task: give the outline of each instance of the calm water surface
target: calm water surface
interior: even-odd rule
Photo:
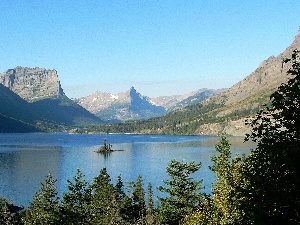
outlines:
[[[118,175],[122,176],[124,183],[136,180],[138,175],[142,175],[146,186],[150,181],[154,188],[163,184],[163,180],[168,178],[166,174],[165,169],[170,161],[173,159],[190,162],[191,161],[202,162],[202,168],[194,177],[200,179],[204,179],[205,192],[210,192],[210,186],[214,179],[213,173],[207,168],[211,164],[210,157],[215,154],[215,150],[214,146],[220,138],[213,136],[183,136],[161,135],[140,135],[118,134],[79,134],[57,133],[46,134],[44,133],[33,133],[29,134],[0,134],[0,194],[15,204],[27,207],[35,192],[40,189],[40,182],[44,181],[45,177],[49,172],[58,180],[57,184],[59,196],[66,190],[67,184],[66,180],[73,178],[78,168],[82,171],[87,181],[91,182],[93,178],[98,175],[101,168],[106,167],[114,183]],[[235,153],[248,153],[253,146],[251,143],[243,143],[243,137],[233,137],[229,139],[232,144],[232,151]],[[103,143],[106,139],[115,150],[125,150],[123,151],[116,151],[107,156],[102,155],[95,152]],[[158,196],[161,193],[155,192]]]

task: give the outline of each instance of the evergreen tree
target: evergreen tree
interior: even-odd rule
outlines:
[[[129,196],[125,194],[123,181],[121,175],[119,175],[115,186],[116,194],[116,203],[118,207],[116,213],[125,221],[129,221],[132,216],[132,200]]]
[[[147,210],[146,215],[145,222],[147,225],[151,225],[158,224],[155,213],[154,203],[153,198],[153,193],[152,184],[149,182],[147,190],[148,190],[147,195]]]
[[[245,159],[245,155],[241,158],[238,156],[232,159],[231,156],[230,144],[226,136],[223,133],[219,142],[215,146],[216,152],[219,153],[211,158],[213,164],[210,168],[215,174],[216,179],[212,186],[212,197],[205,199],[201,207],[191,215],[186,216],[184,224],[189,225],[223,225],[236,224],[234,225],[243,224],[248,224],[242,222],[245,214],[241,209],[239,195],[240,189],[244,184],[245,181],[242,176],[241,169]]]
[[[136,181],[133,186],[132,201],[132,209],[133,215],[135,219],[139,219],[138,218],[143,220],[143,218],[146,214],[145,194],[145,193],[143,185],[143,180],[141,175],[139,175]]]
[[[117,194],[114,187],[111,183],[111,181],[110,177],[107,172],[106,168],[102,168],[98,176],[94,178],[94,180],[91,186],[92,190],[92,198],[91,205],[90,209],[93,216],[92,220],[92,224],[102,225],[111,224],[112,222],[115,218],[116,214],[116,210],[118,209],[118,205],[116,204]]]
[[[59,213],[59,199],[57,196],[56,187],[55,185],[56,181],[50,173],[46,178],[44,183],[41,183],[41,189],[35,194],[33,199],[30,203],[29,208],[25,212],[22,218],[22,222],[26,225],[37,225],[60,224],[58,213]]]
[[[186,215],[191,213],[200,206],[203,200],[203,194],[200,193],[200,190],[204,188],[200,185],[202,184],[202,180],[196,181],[190,175],[196,172],[201,168],[201,163],[197,163],[193,162],[189,163],[182,163],[172,159],[167,168],[167,172],[170,177],[170,180],[163,180],[167,187],[159,186],[158,189],[168,195],[166,198],[159,198],[161,205],[159,215],[161,223],[172,224],[178,224]]]
[[[0,197],[0,224],[3,225],[15,225],[20,224],[19,218],[20,220],[19,214],[17,214],[17,211],[19,211],[21,208],[8,203],[6,199],[4,197]],[[16,208],[17,210],[13,210],[13,208]]]
[[[212,211],[209,215],[213,215],[211,222],[221,224],[244,224],[242,219],[246,213],[240,208],[240,199],[238,198],[241,187],[243,187],[245,183],[245,180],[242,175],[243,164],[245,160],[245,155],[241,158],[238,156],[232,159],[231,156],[230,143],[225,135],[221,135],[221,139],[215,146],[216,150],[219,154],[212,157],[213,165],[209,168],[215,173],[216,179],[213,185],[213,195],[211,203]]]
[[[121,175],[120,174],[117,178],[117,181],[115,187],[118,197],[119,200],[121,200],[125,197],[124,186],[123,181]]]
[[[68,184],[68,192],[64,193],[61,205],[61,218],[64,224],[68,224],[72,225],[79,224],[88,224],[91,217],[90,213],[91,195],[91,191],[88,185],[88,183],[84,178],[84,176],[81,171],[77,168],[77,172],[73,179],[73,181],[67,180]]]
[[[147,197],[148,195],[147,202],[147,212],[148,214],[152,214],[154,211],[153,193],[152,184],[149,182],[147,190],[148,190]]]
[[[251,122],[252,132],[247,138],[257,142],[257,147],[251,153],[247,160],[247,170],[244,171],[246,176],[249,181],[249,185],[244,189],[243,197],[248,200],[243,205],[244,209],[248,214],[248,220],[255,224],[300,224],[300,72],[299,51],[295,50],[292,55],[291,59],[286,59],[284,63],[291,63],[291,67],[287,72],[291,77],[286,84],[282,84],[275,93],[271,95],[271,106],[266,108],[257,114],[256,118]]]

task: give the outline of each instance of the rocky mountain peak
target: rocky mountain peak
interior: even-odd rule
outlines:
[[[135,88],[132,86],[130,89],[130,93],[133,92],[137,92]]]
[[[298,48],[300,47],[300,28],[299,26],[298,33],[297,35],[296,35],[294,40],[290,47],[291,48],[295,48],[293,49]]]
[[[64,95],[63,89],[61,87],[56,70],[47,70],[43,68],[31,68],[19,66],[13,69],[10,69],[0,74],[0,83],[7,87],[24,99],[31,102],[42,99],[60,95]]]
[[[132,102],[133,101],[148,100],[147,97],[143,96],[138,92],[137,91],[134,87],[131,87],[129,92],[129,96]]]
[[[131,87],[129,92],[129,96],[131,100],[131,101],[135,101],[139,100],[138,101],[142,99],[143,100],[144,100],[148,101],[148,98],[144,96],[143,96],[138,92],[137,91],[134,87]]]

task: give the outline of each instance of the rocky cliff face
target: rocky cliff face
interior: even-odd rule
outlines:
[[[60,95],[64,94],[60,84],[56,70],[48,70],[41,68],[16,67],[16,68],[8,70],[0,74],[0,83],[7,87],[24,99],[30,102],[36,101],[38,100]]]

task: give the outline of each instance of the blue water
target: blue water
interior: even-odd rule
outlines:
[[[142,175],[146,187],[150,181],[154,188],[163,185],[163,180],[168,178],[165,170],[169,162],[173,159],[190,162],[191,161],[202,162],[202,167],[199,172],[195,175],[195,179],[204,179],[203,184],[207,193],[211,192],[210,186],[214,179],[214,174],[207,168],[211,164],[210,157],[215,154],[214,146],[220,138],[213,136],[188,136],[154,135],[110,134],[79,134],[57,133],[33,133],[29,134],[0,134],[0,194],[13,203],[17,205],[27,206],[35,193],[40,187],[40,182],[44,181],[47,174],[50,173],[58,180],[57,184],[59,196],[67,190],[67,179],[72,179],[78,168],[82,171],[87,181],[91,182],[94,177],[98,175],[100,170],[105,166],[114,183],[118,175],[122,176],[124,183],[136,180],[138,175]],[[242,138],[232,138],[233,147],[232,148],[233,152],[243,153],[247,153],[252,146],[251,144],[243,144]],[[121,151],[116,151],[107,156],[94,152],[102,145],[105,139],[112,145],[112,149]],[[160,192],[154,190],[156,195],[160,195]]]

